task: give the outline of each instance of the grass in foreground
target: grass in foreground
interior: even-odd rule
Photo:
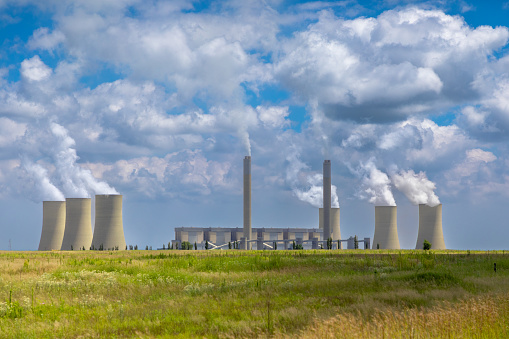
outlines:
[[[142,251],[0,252],[0,337],[31,338],[58,337],[241,337],[293,336],[310,337],[398,337],[405,338],[468,337],[491,338],[509,337],[509,253],[503,252],[401,251],[351,250],[329,251]]]

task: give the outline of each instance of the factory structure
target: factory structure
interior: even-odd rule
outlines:
[[[340,227],[340,209],[331,207],[332,195],[331,160],[325,160],[323,164],[323,207],[318,209],[318,228],[252,228],[251,219],[251,156],[246,156],[243,160],[243,228],[203,227],[175,227],[175,238],[172,242],[172,248],[180,249],[183,242],[187,242],[201,249],[225,249],[229,248],[266,250],[299,248],[312,249],[326,248],[333,249],[352,249],[356,248],[371,249],[400,249],[397,227],[397,206],[375,206],[375,222],[373,243],[369,237],[359,238],[350,236],[346,239],[342,239]],[[122,195],[95,195],[95,225],[92,231],[92,198],[68,198],[64,201],[43,201],[43,223],[39,247],[39,251],[56,250],[121,250],[126,248],[123,226],[122,211]],[[419,226],[416,249],[422,249],[424,240],[430,241],[432,249],[445,249],[442,226],[442,204],[432,207],[421,204],[419,208]]]
[[[338,249],[371,248],[371,239],[352,237],[345,239],[341,238],[340,221],[340,208],[331,208],[332,196],[331,160],[324,160],[323,167],[323,207],[318,209],[318,228],[252,228],[251,219],[251,156],[245,156],[243,163],[243,228],[201,227],[175,227],[175,238],[172,242],[172,248],[180,249],[183,242],[189,243],[199,249],[222,249],[231,248],[264,250],[269,249],[291,249],[296,244],[311,249],[326,248],[326,244],[332,244],[332,249]],[[375,228],[372,246],[373,249],[401,249],[397,230],[397,206],[375,206]],[[431,242],[433,249],[445,249],[442,228],[442,204],[434,207],[419,204],[419,233],[415,249],[422,249],[424,240]]]
[[[55,250],[122,249],[126,246],[123,229],[122,212],[122,195],[95,195],[95,224],[94,231],[92,231],[91,215],[91,198],[66,198],[66,201],[43,201],[43,224],[39,248],[40,251]]]
[[[261,250],[270,249],[291,249],[295,246],[306,249],[313,249],[326,248],[327,243],[331,244],[333,249],[342,249],[344,241],[347,249],[361,248],[370,249],[370,238],[357,239],[353,237],[342,240],[340,230],[340,208],[331,208],[331,160],[325,160],[323,164],[323,207],[318,210],[319,228],[252,228],[251,219],[251,156],[245,156],[243,163],[243,228],[228,228],[179,227],[175,228],[175,238],[172,242],[172,248],[180,249],[183,242],[188,242],[200,249],[223,249],[232,248],[232,242],[236,248]]]

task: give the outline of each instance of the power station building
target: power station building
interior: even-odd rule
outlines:
[[[417,241],[416,245],[416,249],[423,249],[424,239],[431,243],[431,249],[446,249],[443,233],[442,226],[442,204],[433,207],[423,204],[419,204],[419,227]]]
[[[64,236],[62,243],[61,250],[78,250],[83,248],[88,249],[90,248],[92,241],[91,212],[91,198],[66,198],[66,216]]]
[[[43,223],[40,241],[38,249],[39,251],[58,250],[61,248],[64,234],[66,218],[66,201],[43,201]]]
[[[205,242],[209,243],[210,248],[228,248],[228,243],[241,242],[244,237],[243,228],[232,228],[212,227],[208,228],[196,227],[179,227],[175,229],[175,239],[173,243],[174,248],[179,248],[182,242],[196,243],[198,248],[205,249]],[[292,245],[293,241],[299,242],[305,247],[312,248],[312,240],[315,239],[319,241],[323,240],[322,236],[323,231],[319,229],[291,228],[253,228],[251,236],[253,246],[249,248],[258,249],[271,248],[275,242],[279,244],[280,249],[287,248]]]
[[[123,228],[122,209],[122,195],[95,195],[95,224],[92,243],[92,248],[97,249],[124,249],[126,245]]]

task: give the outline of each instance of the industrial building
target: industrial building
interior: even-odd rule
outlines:
[[[65,229],[66,215],[66,205],[65,201],[43,201],[43,222],[41,236],[38,251],[59,250],[61,247]]]
[[[347,242],[347,248],[354,248],[355,240],[352,236],[345,240],[341,239],[340,226],[340,208],[331,208],[331,160],[325,160],[323,164],[323,208],[319,208],[319,228],[252,228],[251,221],[251,156],[246,156],[243,160],[243,228],[225,228],[175,227],[175,239],[172,246],[178,250],[183,242],[196,243],[196,248],[205,249],[205,244],[210,249],[222,249],[230,247],[235,242],[239,249],[278,249],[287,249],[292,248],[294,242],[304,248],[317,249],[321,247],[325,248],[327,239],[333,238],[333,248],[342,248],[342,242]],[[370,248],[370,238],[357,241],[364,244],[363,248]]]
[[[397,230],[397,206],[375,206],[375,231],[373,241],[373,249],[400,249],[400,245]]]
[[[90,248],[92,241],[91,212],[91,198],[66,198],[66,216],[64,236],[62,243],[61,250],[78,250],[83,248],[88,249]]]
[[[123,228],[122,209],[122,195],[95,195],[95,223],[93,235],[92,246],[93,249],[124,249],[126,245]]]
[[[180,244],[187,241],[192,244],[196,243],[199,249],[205,249],[205,243],[208,242],[210,248],[218,248],[227,249],[229,243],[237,242],[240,243],[244,238],[243,228],[233,228],[211,227],[207,228],[197,227],[179,227],[175,229],[175,239],[173,243],[174,248],[180,248]],[[252,228],[251,241],[251,246],[248,248],[257,249],[271,249],[276,241],[280,249],[287,248],[292,245],[292,241],[298,241],[307,247],[312,248],[311,240],[315,238],[319,241],[322,241],[322,230],[318,229],[290,228]]]
[[[416,249],[423,249],[424,239],[431,243],[431,249],[446,249],[443,233],[442,226],[442,204],[433,207],[423,204],[419,204],[419,227],[417,241],[416,245]]]

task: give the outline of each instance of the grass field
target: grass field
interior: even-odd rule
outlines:
[[[14,338],[75,337],[111,338],[138,337],[325,337],[408,338],[509,338],[509,252],[407,251],[346,250],[274,251],[165,251],[0,252],[0,337]]]

